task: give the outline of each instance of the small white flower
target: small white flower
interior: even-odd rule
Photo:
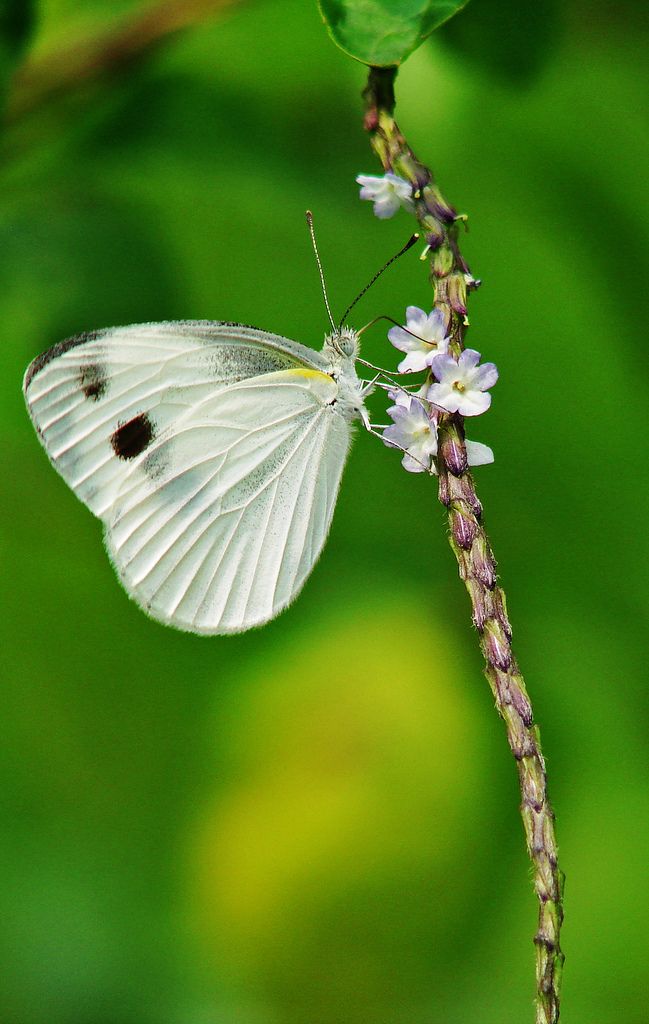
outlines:
[[[388,332],[388,338],[395,348],[407,353],[406,358],[398,366],[399,372],[417,372],[428,368],[436,355],[447,352],[449,340],[446,331],[446,317],[440,309],[433,309],[429,315],[416,306],[408,306],[406,312],[406,330],[402,327],[393,327]]]
[[[431,362],[431,369],[438,382],[430,386],[427,397],[433,403],[449,412],[458,412],[464,416],[473,416],[481,414],[488,409],[491,403],[491,395],[484,393],[495,384],[498,378],[498,372],[494,363],[488,363],[478,366],[480,355],[476,350],[468,349],[462,352],[457,363],[450,354],[436,355]]]
[[[383,177],[363,175],[357,175],[356,182],[361,185],[360,194],[360,199],[372,201],[374,205],[374,214],[383,220],[392,217],[402,205],[408,209],[412,209],[412,187],[409,182],[397,175],[387,172]]]
[[[407,471],[419,473],[427,471],[437,476],[437,470],[434,460],[438,450],[437,431],[437,420],[434,412],[428,412],[427,404],[414,395],[409,395],[403,391],[397,390],[390,395],[395,396],[396,404],[386,411],[395,422],[383,430],[383,441],[389,447],[396,447],[405,451],[401,463]],[[493,463],[495,453],[486,445],[466,439],[467,464],[471,467]]]
[[[425,406],[418,398],[406,396],[401,393],[398,404],[386,410],[395,422],[383,431],[383,441],[390,447],[397,447],[406,451],[401,462],[408,472],[421,472],[430,471],[432,458],[437,452],[437,426],[434,418],[431,418]]]

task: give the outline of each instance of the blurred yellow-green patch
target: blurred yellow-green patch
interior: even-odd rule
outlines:
[[[150,4],[101,0],[42,0],[1,25],[0,84],[7,111],[0,147],[0,362],[3,740],[0,929],[0,1021],[16,1024],[508,1024],[532,1018],[535,909],[519,816],[516,774],[487,684],[433,481],[402,472],[397,454],[358,430],[324,556],[296,604],[265,629],[230,638],[197,639],[149,621],[121,590],[102,548],[100,526],[53,471],[29,423],[21,398],[21,374],[34,356],[68,335],[95,328],[152,320],[207,317],[253,324],[320,348],[327,323],[303,215],[313,209],[334,312],[339,314],[413,229],[405,213],[381,224],[358,198],[357,173],[379,174],[361,126],[364,69],[330,43],[315,3],[271,0]],[[469,343],[501,370],[491,409],[469,433],[495,449],[496,463],[475,471],[513,622],[515,645],[541,726],[566,876],[565,981],[562,1021],[644,1024],[647,980],[647,562],[647,296],[647,16],[640,4],[572,1],[525,20],[513,0],[502,5],[502,24],[483,0],[474,0],[407,60],[397,79],[398,118],[419,155],[434,168],[444,193],[470,220],[463,250],[483,286],[471,300]],[[431,306],[424,266],[411,253],[388,271],[354,310],[356,327],[383,313],[401,322],[406,305]],[[381,365],[397,362],[379,324],[363,335],[363,355]]]

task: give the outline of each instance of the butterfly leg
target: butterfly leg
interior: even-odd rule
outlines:
[[[373,390],[376,385],[383,387],[385,386],[379,382],[382,375],[383,377],[383,371],[378,371],[370,381],[363,381],[363,386],[361,390],[361,397],[364,398],[368,396]]]
[[[387,379],[391,379],[394,376],[410,376],[413,371],[390,371],[375,365],[364,359],[357,357],[356,361],[367,368],[377,371],[378,375],[383,376]]]
[[[389,391],[397,390],[411,397],[412,392],[405,386],[393,380],[383,371],[379,371],[370,381],[364,382],[364,386],[361,390],[361,395],[364,399],[376,387]],[[427,400],[421,395],[417,395],[420,401],[429,404]],[[380,377],[384,377],[388,382],[381,381]],[[417,391],[417,385],[411,385]]]
[[[375,425],[371,424],[367,411],[363,409],[361,416],[362,423],[367,431],[372,435],[380,439],[385,444],[382,433],[377,428],[382,425]],[[430,475],[436,475],[435,470],[419,460],[415,457],[403,447],[395,442],[390,441],[388,446],[394,448],[407,455],[422,466],[423,470]]]

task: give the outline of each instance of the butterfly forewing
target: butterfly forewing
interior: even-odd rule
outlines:
[[[107,528],[107,547],[127,590],[155,618],[198,633],[232,633],[271,619],[295,597],[317,559],[328,531],[350,438],[349,423],[331,408],[337,385],[322,372],[292,370],[238,383],[191,410],[177,424],[173,435],[152,446],[149,456],[158,467],[152,478],[145,459],[131,469],[116,500],[114,521]]]
[[[299,366],[322,368],[320,354],[289,340],[253,328],[207,321],[134,325],[79,336],[54,347],[33,362],[25,375],[24,390],[30,414],[53,465],[93,512],[103,519],[108,513],[129,467],[129,463],[168,429],[182,413],[229,384],[256,375]]]

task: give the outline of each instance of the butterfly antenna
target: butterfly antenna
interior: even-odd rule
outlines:
[[[342,317],[338,326],[339,331],[348,315],[357,303],[384,272],[387,268],[410,249],[419,239],[419,234],[415,233],[402,248],[385,263],[356,297],[348,307]]]
[[[325,305],[331,326],[333,331],[336,332],[336,326],[331,311],[326,289],[325,279],[316,241],[313,219],[313,215],[311,211],[306,211],[306,218],[319,273],[322,291]]]

